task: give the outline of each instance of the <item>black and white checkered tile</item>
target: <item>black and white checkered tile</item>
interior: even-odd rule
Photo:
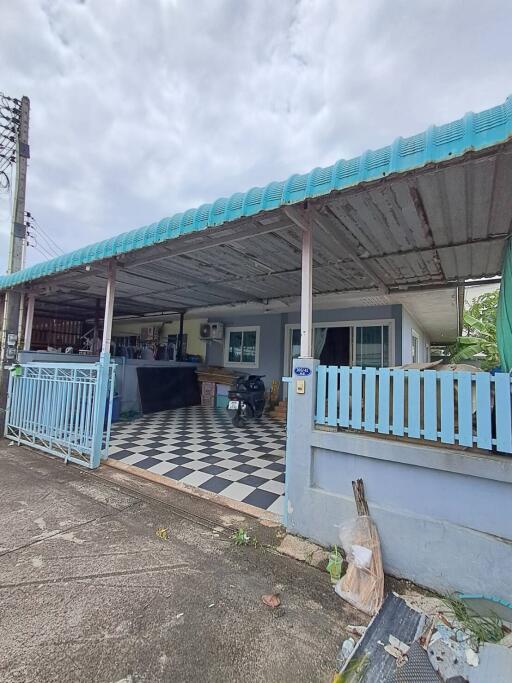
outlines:
[[[109,452],[109,457],[185,483],[215,493],[282,515],[283,511],[285,467],[285,432],[282,424],[267,417],[252,421],[242,428],[233,427],[226,410],[195,406],[176,410],[160,412],[144,416],[130,423],[113,424]]]

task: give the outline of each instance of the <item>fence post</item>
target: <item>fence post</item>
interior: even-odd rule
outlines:
[[[301,500],[310,484],[311,448],[311,438],[314,427],[318,360],[305,358],[298,358],[293,361],[292,381],[289,385],[288,392],[285,494],[284,525],[292,529],[294,526],[294,516],[301,510],[302,504]],[[297,392],[302,381],[304,382],[304,393]]]

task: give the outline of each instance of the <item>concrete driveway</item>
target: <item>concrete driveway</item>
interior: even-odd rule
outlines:
[[[333,594],[326,573],[264,548],[278,543],[283,531],[219,506],[106,467],[92,473],[2,441],[0,447],[0,675],[1,681],[104,681],[108,682],[171,681],[303,682],[331,681],[337,649],[345,636],[344,625],[366,621]],[[241,526],[258,539],[259,546],[236,547],[230,539],[232,529]],[[283,606],[272,612],[261,603],[261,594],[279,590]],[[159,528],[168,529],[168,541],[155,534]]]

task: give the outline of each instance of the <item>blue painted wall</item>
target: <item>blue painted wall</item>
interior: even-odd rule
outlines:
[[[259,364],[257,368],[245,369],[241,366],[239,371],[265,375],[264,381],[267,388],[270,388],[271,380],[281,380],[284,350],[284,323],[282,314],[259,314],[254,315],[239,315],[215,317],[215,321],[223,322],[226,327],[233,326],[260,326],[260,343]],[[206,361],[207,365],[224,366],[224,342],[207,342]]]

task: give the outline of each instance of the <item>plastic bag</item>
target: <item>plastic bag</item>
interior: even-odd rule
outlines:
[[[348,562],[348,567],[346,573],[335,585],[335,591],[342,598],[360,610],[370,615],[376,614],[382,603],[384,595],[384,575],[383,571],[379,536],[375,524],[369,516],[359,516],[341,527],[339,531],[341,543],[345,551]]]

